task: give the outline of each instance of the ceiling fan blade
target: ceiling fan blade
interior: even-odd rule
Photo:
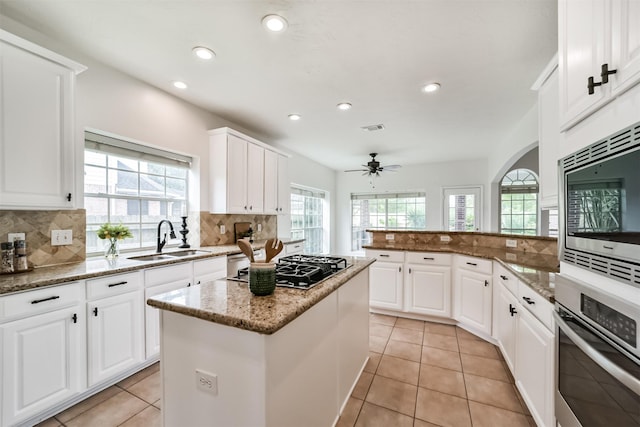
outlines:
[[[388,171],[392,170],[396,170],[402,167],[401,165],[387,165],[383,167],[380,168]]]
[[[346,170],[343,172],[365,172],[369,170],[367,169],[355,169],[351,170]]]
[[[371,175],[371,172],[370,171],[366,171],[361,175],[363,176],[367,175]]]

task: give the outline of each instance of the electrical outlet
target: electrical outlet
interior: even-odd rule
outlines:
[[[221,234],[225,234],[226,233],[226,229],[225,225],[220,225],[220,232]]]
[[[262,224],[260,223],[258,224],[257,225],[257,231],[260,232],[262,231]]]
[[[395,239],[395,235],[393,234],[386,234],[385,239],[386,237],[386,240],[390,241],[394,241]]]
[[[217,375],[208,373],[207,372],[196,369],[196,385],[197,389],[214,395],[218,395]]]
[[[51,245],[55,246],[72,245],[72,230],[51,230]]]
[[[439,238],[440,236],[440,241],[443,242],[450,242],[451,238],[450,236],[446,235],[440,235]]]
[[[13,242],[17,240],[26,240],[25,233],[8,233],[8,242]]]
[[[517,248],[517,240],[513,239],[506,239],[506,247],[513,248]]]

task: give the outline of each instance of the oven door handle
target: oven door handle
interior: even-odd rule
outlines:
[[[640,380],[634,377],[614,363],[609,360],[605,357],[571,329],[560,315],[555,311],[553,311],[553,316],[558,326],[568,337],[573,343],[603,369],[635,393],[640,396]]]

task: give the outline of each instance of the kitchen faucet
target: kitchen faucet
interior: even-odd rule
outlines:
[[[157,246],[156,253],[161,253],[163,247],[166,245],[167,233],[164,233],[164,237],[162,241],[161,241],[160,237],[161,229],[163,223],[167,223],[169,225],[170,229],[170,237],[171,239],[175,239],[176,237],[172,223],[167,219],[166,219],[159,221],[157,232]]]

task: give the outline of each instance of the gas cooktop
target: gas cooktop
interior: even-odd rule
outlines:
[[[345,258],[317,255],[293,255],[280,258],[276,265],[276,286],[303,289],[308,289],[318,284],[349,266]],[[238,275],[230,278],[232,280],[248,282],[248,268],[238,269]]]

